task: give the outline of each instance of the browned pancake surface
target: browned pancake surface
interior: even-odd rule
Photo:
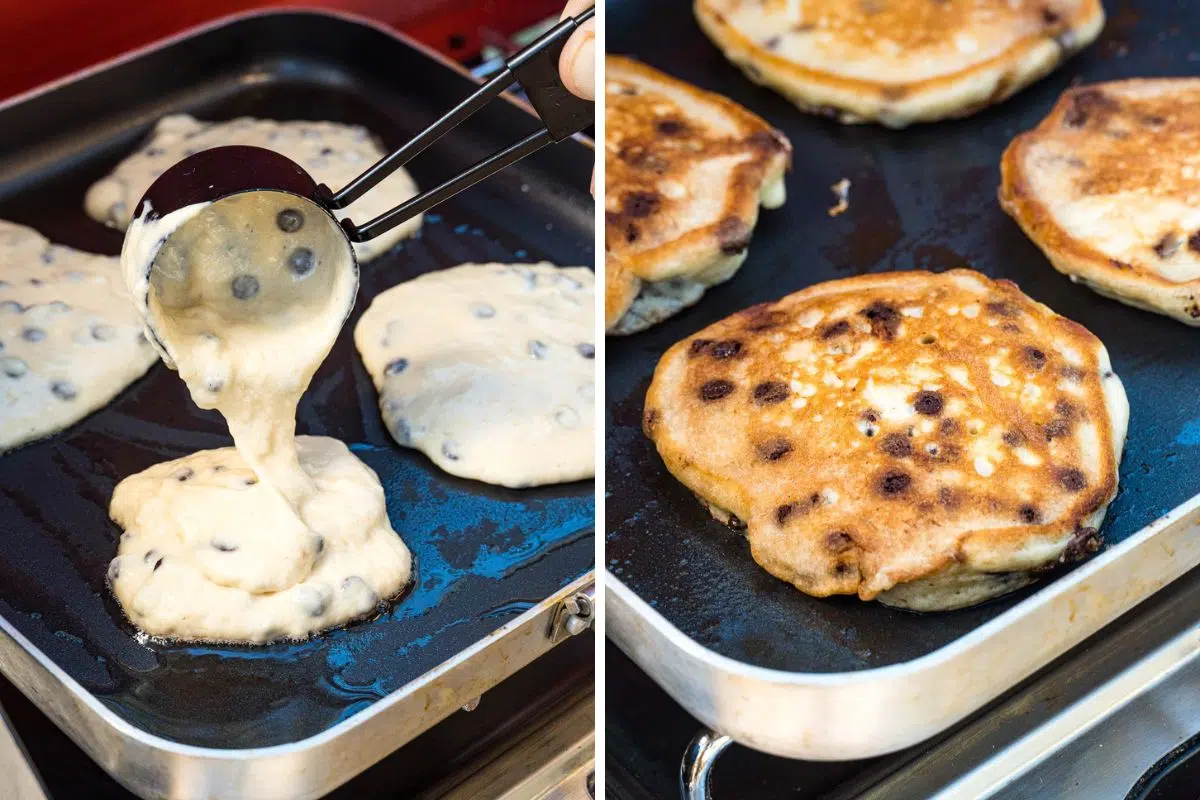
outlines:
[[[701,90],[625,57],[606,57],[606,265],[610,265],[606,295],[606,327],[611,327],[628,309],[642,282],[694,278],[707,284],[705,272],[747,250],[765,184],[781,182],[792,152],[786,138],[757,116],[725,98]]]
[[[825,283],[731,316],[678,343],[663,356],[646,399],[644,425],[671,472],[710,505],[734,515],[747,529],[752,555],[766,570],[815,596],[851,593],[868,600],[898,584],[927,577],[955,564],[984,573],[1028,569],[1059,559],[1069,540],[1095,542],[1094,531],[1078,532],[1113,497],[1125,424],[1124,397],[1102,344],[1088,331],[1024,296],[1014,285],[962,269],[942,274],[894,273]]]

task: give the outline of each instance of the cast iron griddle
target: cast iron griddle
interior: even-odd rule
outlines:
[[[654,365],[669,345],[736,311],[819,282],[868,272],[965,266],[1016,282],[1027,294],[1092,330],[1107,346],[1129,396],[1132,415],[1118,494],[1103,530],[1109,545],[1120,542],[1200,491],[1200,330],[1099,297],[1059,275],[998,206],[999,158],[1012,137],[1038,123],[1069,84],[1135,76],[1193,75],[1200,71],[1200,3],[1159,2],[1137,11],[1128,3],[1107,3],[1108,23],[1100,41],[1047,78],[1000,105],[970,118],[894,131],[875,126],[849,126],[801,113],[783,98],[748,81],[697,28],[688,0],[651,3],[611,0],[607,5],[608,52],[632,55],[677,77],[729,96],[784,130],[795,148],[795,167],[788,180],[788,201],[781,210],[762,212],[744,267],[731,281],[708,292],[697,306],[641,335],[607,338],[606,567],[685,634],[716,652],[751,664],[797,672],[845,672],[903,662],[933,652],[988,621],[1033,592],[1035,587],[977,608],[925,617],[850,598],[813,599],[772,577],[752,561],[745,540],[711,519],[686,489],[671,476],[640,429],[640,415]],[[835,201],[829,186],[844,177],[852,181],[849,211],[834,219],[825,212]]]
[[[299,407],[297,432],[342,438],[379,475],[387,493],[389,517],[416,557],[416,584],[410,594],[380,618],[301,643],[258,647],[139,645],[103,579],[120,531],[107,518],[107,504],[117,481],[160,461],[232,443],[218,413],[198,410],[177,375],[160,363],[110,405],[64,433],[0,457],[0,612],[52,660],[128,722],[152,734],[188,744],[226,748],[260,747],[295,741],[323,731],[435,667],[590,570],[593,562],[594,489],[591,481],[516,492],[448,476],[417,452],[395,446],[381,422],[375,390],[353,347],[352,328],[375,294],[417,274],[467,261],[553,261],[563,265],[593,263],[592,206],[587,189],[594,151],[579,142],[565,142],[462,194],[427,218],[421,234],[363,268],[359,302]],[[280,13],[240,20],[139,57],[0,111],[0,217],[33,226],[56,242],[100,253],[118,254],[123,235],[89,219],[81,208],[85,190],[132,149],[160,115],[182,111],[216,121],[243,115],[362,123],[394,149],[476,88],[468,78],[371,27],[314,13]],[[537,128],[536,119],[509,103],[498,100],[430,149],[412,165],[416,180],[426,188]]]

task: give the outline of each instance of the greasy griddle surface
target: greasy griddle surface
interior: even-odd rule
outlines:
[[[147,732],[189,744],[228,748],[259,747],[295,741],[327,729],[455,655],[590,569],[593,559],[593,483],[586,482],[515,492],[448,476],[417,452],[394,445],[381,422],[375,390],[353,347],[352,328],[374,295],[402,280],[465,261],[551,260],[564,264],[592,264],[592,207],[586,190],[593,151],[568,141],[457,197],[429,217],[420,236],[364,267],[356,308],[300,405],[298,432],[342,438],[379,475],[387,494],[389,517],[416,556],[416,588],[383,617],[301,643],[254,647],[139,645],[103,580],[120,532],[105,513],[117,481],[162,460],[232,443],[220,416],[197,409],[177,375],[160,363],[107,407],[62,434],[0,457],[0,613],[64,670],[124,719]],[[472,90],[472,82],[375,30],[322,16],[283,14],[237,22],[0,112],[0,217],[33,226],[57,242],[101,253],[119,253],[122,235],[88,219],[81,206],[85,189],[124,156],[160,114],[186,111],[208,120],[243,115],[365,124],[394,148]],[[536,128],[534,118],[500,101],[417,159],[411,170],[424,188]]]
[[[639,427],[643,400],[657,359],[671,344],[736,311],[818,282],[868,272],[919,268],[941,270],[963,265],[1016,282],[1027,294],[1086,326],[1106,343],[1131,402],[1130,434],[1122,464],[1121,488],[1103,530],[1109,544],[1120,542],[1200,491],[1200,331],[1100,297],[1060,276],[1001,210],[996,199],[1000,156],[1013,135],[1036,125],[1072,80],[1098,81],[1131,76],[1191,75],[1200,72],[1200,3],[1159,3],[1138,13],[1125,4],[1108,3],[1109,22],[1099,43],[1038,84],[973,118],[892,131],[870,126],[847,127],[801,113],[780,97],[747,81],[697,29],[687,0],[652,3],[614,0],[608,3],[609,51],[633,55],[676,76],[739,101],[783,130],[794,144],[795,166],[788,179],[788,202],[780,211],[763,211],[744,267],[731,282],[711,290],[698,305],[645,334],[607,340],[606,568],[687,635],[716,652],[756,665],[803,672],[853,671],[911,660],[947,645],[1033,593],[1036,587],[975,609],[922,617],[850,598],[814,599],[771,577],[753,562],[744,539],[712,520],[690,493],[669,474]],[[834,219],[825,212],[835,201],[829,186],[843,178],[851,180],[850,209]]]

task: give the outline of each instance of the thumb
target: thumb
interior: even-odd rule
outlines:
[[[573,93],[587,100],[595,100],[595,69],[596,65],[595,42],[595,19],[593,18],[581,27],[570,37],[561,54],[559,64],[560,73],[565,86]]]

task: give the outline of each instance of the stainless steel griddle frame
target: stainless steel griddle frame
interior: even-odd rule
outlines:
[[[704,746],[691,749],[691,789],[703,783],[715,754],[731,740],[773,755],[804,760],[856,760],[896,751],[930,738],[971,714],[1200,563],[1200,498],[1199,494],[1129,538],[1048,585],[999,616],[952,643],[921,658],[885,667],[845,673],[797,673],[757,667],[718,654],[686,636],[607,570],[604,576],[607,635],[687,711],[712,729],[696,737]]]
[[[567,608],[593,592],[593,574],[583,576],[455,657],[330,729],[301,741],[267,748],[226,750],[183,745],[145,733],[120,718],[58,667],[6,621],[0,617],[0,670],[104,769],[127,788],[143,798],[254,798],[258,800],[304,800],[321,797],[464,706],[471,706],[483,693],[562,642]]]
[[[0,671],[117,781],[142,798],[293,800],[318,799],[460,709],[471,710],[483,694],[570,636],[591,629],[595,574],[591,570],[507,624],[425,674],[328,730],[295,743],[255,749],[217,749],[184,745],[148,734],[124,721],[66,673],[0,616]],[[275,9],[231,15],[191,29],[1,102],[2,109],[180,41],[240,20],[279,12]],[[324,11],[375,28],[469,77],[469,71],[426,47],[368,19],[349,14]],[[0,755],[20,757],[31,770],[23,750],[15,741],[12,749],[0,746]],[[501,97],[533,114],[528,105],[505,94]]]

